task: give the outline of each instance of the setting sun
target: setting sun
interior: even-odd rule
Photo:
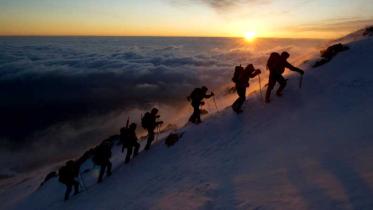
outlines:
[[[256,37],[256,33],[252,31],[250,32],[246,32],[244,37],[246,41],[253,41]]]

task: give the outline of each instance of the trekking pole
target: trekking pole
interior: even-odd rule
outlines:
[[[159,138],[160,130],[159,126],[158,124],[157,129],[156,142],[157,142]]]
[[[128,116],[126,123],[126,128],[130,127],[129,126],[130,117]]]
[[[217,111],[218,113],[219,111],[215,98],[215,94],[213,97],[213,101],[216,109]]]
[[[302,89],[303,77],[303,75],[301,75],[299,83],[299,89]]]
[[[87,191],[87,188],[84,180],[81,174],[80,172],[78,177],[80,182],[79,182],[84,191]]]
[[[263,95],[262,91],[261,78],[259,73],[258,77],[259,81],[259,85],[260,89],[261,100],[263,100]]]

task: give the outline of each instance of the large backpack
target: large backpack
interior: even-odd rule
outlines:
[[[142,117],[141,122],[142,127],[145,129],[149,128],[151,125],[151,115],[148,111],[147,113],[144,113],[146,114]]]
[[[241,65],[240,66],[236,66],[234,72],[234,74],[232,80],[234,83],[239,83],[240,79],[240,76],[244,69]]]
[[[281,60],[281,57],[279,53],[275,52],[272,52],[267,62],[267,69],[271,71],[275,70],[278,66]]]
[[[195,88],[192,92],[190,96],[191,100],[193,101],[197,101],[201,100],[200,97],[201,99],[202,89],[200,88]]]
[[[111,145],[107,142],[103,142],[95,149],[95,153],[92,159],[95,164],[98,165],[102,165],[106,163],[106,161],[110,159],[111,155]]]
[[[122,129],[121,127],[120,134],[120,143],[124,146],[122,147],[127,147],[129,144],[129,128],[123,127]]]
[[[67,166],[66,165],[62,167],[61,167],[58,172],[59,179],[59,183],[60,181],[61,183],[66,184],[68,182],[69,176],[69,171]]]

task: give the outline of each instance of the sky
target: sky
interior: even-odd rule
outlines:
[[[277,0],[146,0],[15,0],[0,0],[0,35],[91,35],[98,36],[102,35],[109,36],[192,36],[227,37],[241,37],[247,32],[255,32],[258,37],[315,38],[335,38],[365,26],[373,24],[373,4],[371,0]]]

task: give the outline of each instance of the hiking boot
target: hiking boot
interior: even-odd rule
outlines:
[[[281,92],[276,92],[276,94],[278,97],[282,97],[283,95],[283,93]]]
[[[237,109],[232,107],[233,111],[237,114],[239,114],[243,112],[243,110],[241,109]]]
[[[195,123],[196,119],[195,119],[191,117],[189,120],[189,122],[194,123]]]
[[[270,103],[270,99],[265,99],[265,103],[268,104]]]

